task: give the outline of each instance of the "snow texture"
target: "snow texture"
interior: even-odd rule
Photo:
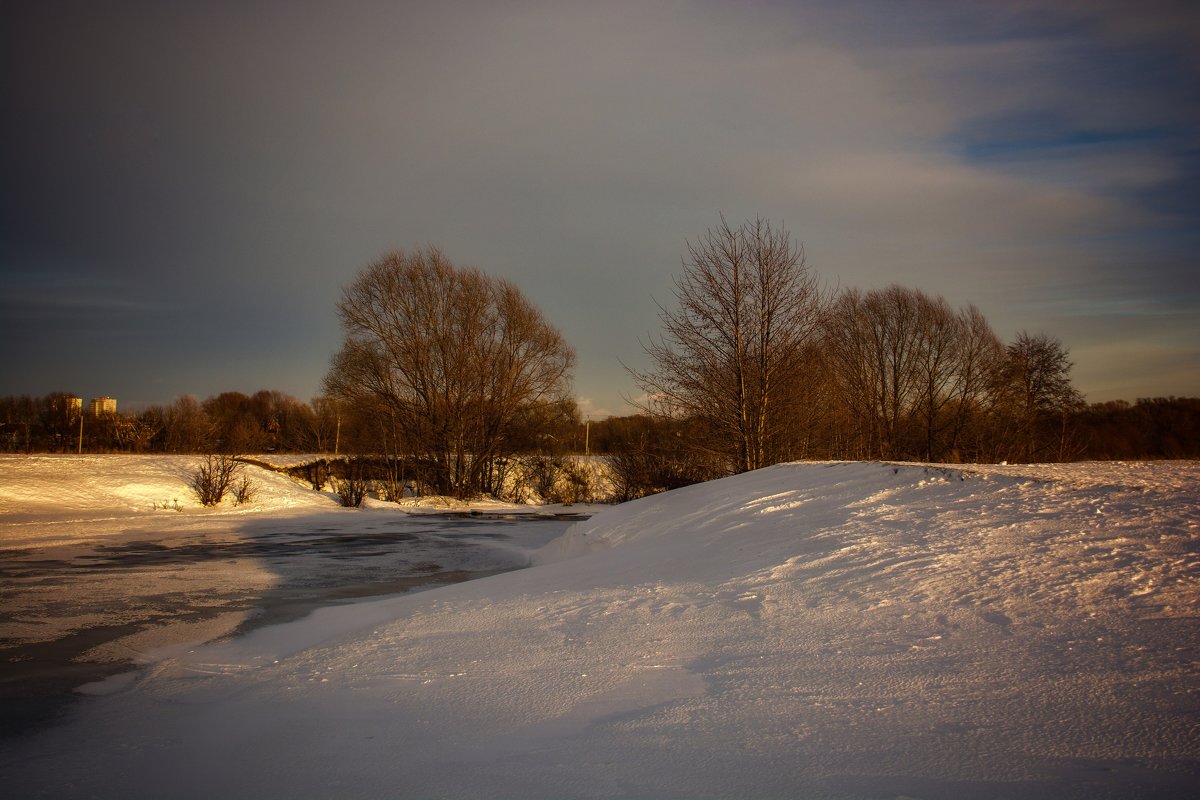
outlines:
[[[1173,462],[970,468],[870,463],[786,464],[617,506],[581,523],[537,553],[534,567],[416,594],[326,608],[302,620],[168,655],[97,687],[68,722],[4,746],[0,774],[10,797],[227,797],[1044,798],[1191,797],[1200,781],[1200,627],[1200,463]],[[70,520],[76,509],[103,501],[102,475],[68,500],[81,475],[64,474],[61,496],[36,506],[45,487],[18,489],[23,476],[6,460],[0,483],[4,539],[85,536]],[[281,499],[255,513],[301,519],[328,506],[281,487]],[[122,491],[147,505],[159,488]]]

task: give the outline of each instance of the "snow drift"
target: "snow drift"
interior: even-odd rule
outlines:
[[[985,471],[889,464],[797,464],[783,465],[622,505],[582,523],[541,551],[529,569],[409,596],[323,610],[312,617],[162,660],[107,696],[91,699],[70,722],[15,745],[0,760],[5,781],[19,796],[436,797],[1189,797],[1200,774],[1197,703],[1200,464],[989,468]]]

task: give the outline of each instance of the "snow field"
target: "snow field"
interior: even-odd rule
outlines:
[[[1066,797],[1190,797],[1200,776],[1199,716],[1200,464],[1076,465],[968,470],[922,465],[806,464],[783,465],[618,506],[577,525],[537,554],[533,568],[408,596],[324,609],[306,619],[161,659],[122,690],[92,701],[69,723],[23,742],[0,762],[12,785],[30,796],[329,797]]]

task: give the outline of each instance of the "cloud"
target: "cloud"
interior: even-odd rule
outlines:
[[[620,409],[631,384],[617,361],[639,365],[637,339],[659,326],[651,296],[666,302],[683,247],[725,213],[733,222],[759,214],[787,225],[829,284],[871,286],[900,282],[979,304],[1003,334],[1025,328],[1094,336],[1079,320],[1110,316],[1111,300],[1195,306],[1194,252],[1200,205],[1187,190],[1199,174],[1196,16],[1187,4],[1057,3],[761,3],[368,3],[351,6],[308,2],[240,8],[236,25],[222,5],[138,7],[136,14],[79,4],[80,25],[63,30],[56,9],[30,6],[0,49],[21,82],[4,85],[5,118],[17,120],[4,151],[3,266],[10,295],[31,316],[93,303],[95,324],[165,325],[158,305],[168,293],[172,320],[262,322],[248,331],[205,342],[215,355],[173,344],[192,381],[201,362],[218,392],[225,374],[255,375],[255,363],[289,364],[286,389],[304,397],[315,391],[338,336],[333,308],[339,287],[386,248],[438,244],[454,259],[511,278],[558,324],[579,353],[577,389],[600,409]],[[104,276],[122,288],[61,294],[26,278],[28,271]],[[1126,334],[1143,348],[1166,342],[1179,319],[1146,313]]]
[[[597,405],[593,399],[588,397],[577,397],[577,403],[580,414],[585,420],[598,420],[606,418],[614,414],[610,409],[603,406]]]

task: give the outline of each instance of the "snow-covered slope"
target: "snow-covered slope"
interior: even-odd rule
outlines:
[[[0,457],[0,547],[45,546],[73,541],[81,535],[96,537],[142,524],[153,526],[189,524],[212,524],[249,515],[275,514],[336,508],[339,504],[331,495],[313,492],[284,475],[248,466],[244,474],[259,488],[253,503],[236,507],[228,497],[220,507],[204,509],[188,483],[203,459],[197,456],[158,455],[152,456],[110,455],[4,455]]]
[[[536,567],[415,595],[336,608],[158,663],[123,691],[93,700],[69,723],[14,746],[0,760],[0,771],[21,796],[346,797],[1190,797],[1200,777],[1200,624],[1200,464],[1007,467],[970,471],[916,465],[788,464],[615,507],[581,524],[540,553]]]

